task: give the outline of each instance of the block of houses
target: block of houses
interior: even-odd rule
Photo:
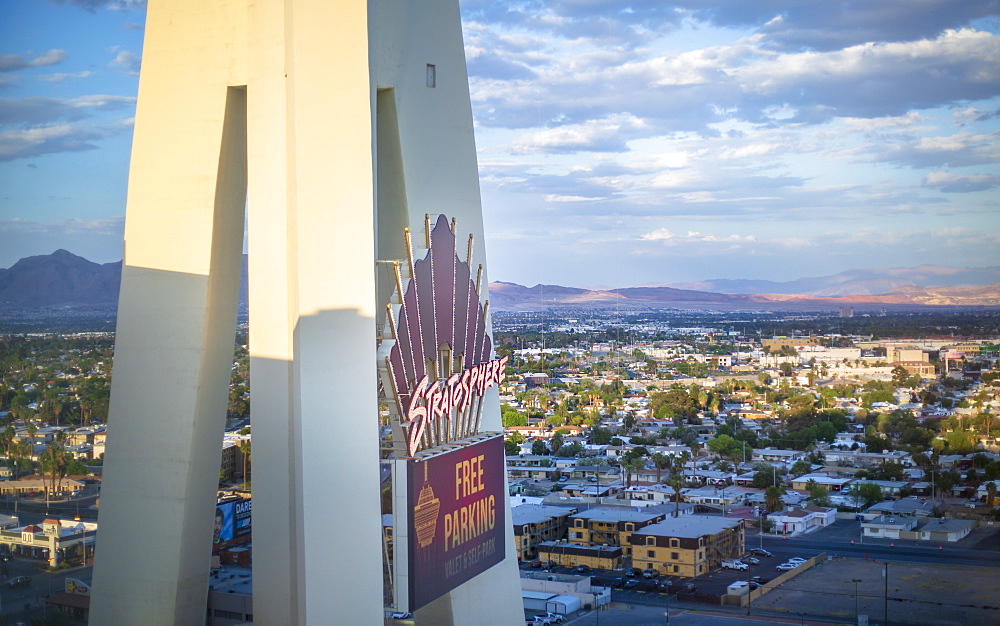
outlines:
[[[720,567],[723,559],[737,558],[744,553],[744,534],[742,520],[702,515],[689,515],[665,520],[643,527],[630,536],[633,567],[644,569],[654,569],[664,575],[691,577],[702,575]]]

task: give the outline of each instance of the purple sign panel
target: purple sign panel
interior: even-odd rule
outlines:
[[[498,436],[421,461],[409,461],[408,497],[411,504],[408,514],[409,534],[409,610],[416,610],[500,562],[504,557],[504,500],[506,496],[504,474],[504,450],[502,437]]]

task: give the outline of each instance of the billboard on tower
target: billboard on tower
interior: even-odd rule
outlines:
[[[500,562],[504,557],[504,498],[506,494],[504,476],[504,446],[500,435],[423,460],[408,461],[408,498],[411,505],[408,511],[409,543],[409,610],[416,610]]]

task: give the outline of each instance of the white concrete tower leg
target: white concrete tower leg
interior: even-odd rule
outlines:
[[[191,10],[167,20],[163,4],[150,3],[129,185],[125,244],[107,448],[100,516],[100,544],[96,554],[92,624],[192,624],[204,620],[212,538],[212,521],[233,350],[246,187],[245,90],[231,86],[231,68],[205,61],[222,57],[224,41],[215,29],[233,19],[229,7],[218,3],[186,2]]]

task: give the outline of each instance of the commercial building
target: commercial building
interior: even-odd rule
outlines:
[[[699,576],[720,567],[723,559],[737,558],[744,553],[744,533],[742,520],[714,516],[691,515],[665,520],[645,527],[630,535],[629,541],[631,545],[633,566],[642,569],[654,569],[661,574],[685,577]]]

